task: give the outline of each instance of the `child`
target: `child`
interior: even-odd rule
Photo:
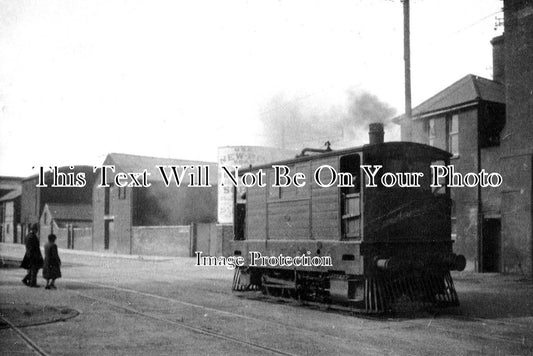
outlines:
[[[58,253],[57,245],[55,243],[56,237],[54,234],[50,234],[48,237],[49,242],[44,247],[45,254],[43,270],[43,276],[47,282],[45,289],[56,289],[55,285],[54,283],[56,279],[61,277],[61,273],[60,268],[61,262]]]

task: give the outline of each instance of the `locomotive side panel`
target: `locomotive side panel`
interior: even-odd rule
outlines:
[[[320,187],[316,182],[314,177],[309,177],[308,182],[311,186],[311,219],[312,227],[311,234],[314,239],[319,240],[340,240],[339,221],[339,190],[335,184],[330,187]],[[311,161],[311,174],[314,174],[318,168],[324,165],[329,165],[338,171],[338,156],[330,157]],[[319,176],[321,182],[326,183],[330,181],[331,175],[329,169],[322,169]]]
[[[269,202],[267,211],[268,217],[268,236],[269,240],[302,240],[309,239],[309,202],[307,198],[302,200],[293,200],[287,201]]]

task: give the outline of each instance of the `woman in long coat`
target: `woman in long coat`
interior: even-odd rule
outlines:
[[[58,253],[57,245],[55,243],[56,237],[54,234],[50,234],[48,237],[49,242],[44,247],[45,254],[43,270],[43,277],[47,280],[46,289],[56,289],[55,284],[55,279],[60,278],[61,274],[60,268],[61,262]]]
[[[30,231],[25,240],[26,251],[22,262],[20,267],[28,270],[27,275],[23,278],[22,282],[26,285],[32,287],[38,287],[37,282],[37,274],[39,269],[43,267],[43,258],[40,249],[39,244],[40,246],[39,239],[37,236],[38,228],[38,224],[32,224]]]

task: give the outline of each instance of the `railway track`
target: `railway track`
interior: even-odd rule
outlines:
[[[393,321],[405,323],[407,328],[416,327],[419,325],[419,321],[406,318],[393,318],[385,317],[379,313],[375,315],[362,312],[352,308],[319,303],[309,302],[302,303],[292,299],[262,295],[258,291],[255,297],[251,297],[245,293],[237,293],[238,296],[248,300],[266,302],[279,305],[280,302],[290,306],[301,307],[352,316],[369,320],[380,321]],[[179,304],[204,310],[248,320],[259,322],[270,325],[274,327],[280,327],[292,329],[322,337],[330,337],[342,342],[345,339],[330,334],[302,328],[237,313],[227,311],[181,300],[126,288],[112,286],[104,284],[78,280],[74,279],[66,279],[64,280],[93,286],[108,289],[125,292]],[[523,340],[495,335],[491,335],[475,334],[462,331],[454,331],[440,326],[432,322],[438,314],[438,313],[424,315],[430,318],[428,324],[433,328],[442,332],[451,333],[462,337],[467,336],[487,340],[497,340],[503,342],[509,342],[515,344],[523,344]],[[478,318],[470,318],[470,322],[477,322],[486,325],[502,325],[504,324],[513,325],[517,324],[504,322],[501,320],[493,320]],[[370,330],[366,326],[364,330]]]
[[[149,314],[131,307],[107,299],[89,295],[72,289],[67,286],[66,290],[83,298],[111,306],[118,309],[152,320],[158,321],[200,334],[219,339],[231,342],[259,351],[275,355],[296,356],[297,354],[287,352],[271,347],[250,341],[245,340],[201,327],[196,326],[154,315]],[[88,285],[102,289],[108,289],[135,294],[156,299],[164,300],[170,302],[223,314],[251,320],[260,321],[272,324],[277,324],[271,322],[243,315],[184,301],[129,289],[72,279],[63,279],[71,283],[76,283]],[[44,356],[50,356],[34,341],[26,334],[0,314],[0,319],[8,325],[36,354]],[[14,277],[9,279],[17,280]]]
[[[275,322],[251,316],[210,307],[195,303],[188,302],[174,298],[171,298],[151,293],[143,292],[128,288],[117,287],[99,283],[83,281],[74,279],[62,279],[65,281],[89,285],[96,287],[124,292],[156,299],[213,312],[218,314],[232,316],[237,318],[259,322],[275,327],[282,327],[302,331],[301,327],[296,327],[288,324]],[[318,308],[320,307],[325,308],[323,304],[309,302],[305,304],[300,304],[296,301],[291,299],[270,297],[262,295],[259,297],[249,297],[244,293],[233,292],[234,294],[241,298],[253,301],[258,301],[262,302],[267,301],[279,305],[279,302],[285,303],[286,305],[311,306]],[[341,338],[335,336],[317,332],[313,330],[306,329],[305,331],[311,333],[321,336],[327,336],[341,340]],[[342,308],[335,308],[331,306],[331,311],[339,312],[349,310]],[[373,317],[368,315],[361,315],[362,318],[378,320],[380,317]],[[355,314],[355,310],[351,310],[354,314]]]
[[[49,356],[49,354],[44,351],[40,346],[25,333],[22,331],[15,325],[10,321],[1,315],[0,314],[0,319],[6,324],[18,335],[31,350],[35,353],[42,356]]]
[[[83,280],[64,278],[63,281],[67,282],[65,291],[93,301],[105,304],[129,313],[135,314],[148,319],[154,320],[218,339],[225,340],[254,350],[277,355],[294,355],[292,353],[281,350],[256,342],[244,340],[234,336],[178,321],[167,318],[146,313],[133,306],[129,303],[123,304],[98,296],[90,295],[71,288],[76,284],[91,286],[95,291],[107,289],[139,296],[151,299],[156,299],[192,308],[251,321],[263,323],[276,328],[289,328],[309,335],[313,337],[317,336],[332,338],[340,342],[346,341],[344,338],[309,329],[272,321],[257,317],[211,307],[174,298],[132,289]],[[494,335],[484,335],[454,331],[440,326],[433,322],[432,317],[428,325],[437,330],[463,337],[467,336],[478,339],[495,340],[514,343],[522,343],[522,340]],[[420,323],[416,320],[401,320],[407,328],[418,327]],[[266,301],[280,304],[280,298],[266,298],[260,296],[252,300]],[[483,319],[478,320],[474,318],[471,322],[481,322],[485,324],[502,323],[502,321],[495,321]],[[383,317],[364,316],[366,319],[381,320],[386,321]],[[369,329],[382,329],[372,327]],[[298,303],[293,301],[293,305]],[[42,355],[47,353],[38,353]]]
[[[180,322],[160,317],[143,312],[131,307],[122,305],[118,303],[112,302],[106,299],[87,295],[87,294],[71,290],[69,291],[79,295],[84,298],[85,298],[109,305],[146,318],[162,322],[197,333],[228,341],[232,342],[261,351],[266,351],[276,355],[295,356],[295,354],[285,352],[280,350],[256,343],[240,339],[204,328],[190,325]]]
[[[305,329],[284,323],[275,322],[239,313],[232,312],[195,303],[185,301],[174,298],[171,298],[155,294],[122,287],[112,286],[100,283],[91,282],[74,279],[62,279],[65,281],[72,283],[76,283],[88,285],[99,288],[113,290],[151,298],[198,309],[218,314],[261,323],[271,327],[289,329],[301,332],[304,331],[317,337],[327,337],[332,338],[338,341],[342,341],[343,339],[334,335],[329,334],[308,329]],[[67,284],[67,290],[68,290],[82,296],[92,297],[71,289],[69,289]]]

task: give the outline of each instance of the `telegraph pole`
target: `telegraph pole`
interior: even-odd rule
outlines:
[[[402,0],[403,4],[404,26],[404,60],[405,68],[404,66],[405,80],[405,119],[407,123],[409,130],[409,140],[411,135],[411,119],[412,115],[411,106],[411,80],[410,57],[410,9],[409,0]]]
[[[412,141],[412,123],[411,119],[412,115],[411,108],[411,43],[409,26],[409,0],[401,0],[403,4],[403,56],[405,67],[404,66],[405,80],[405,114],[403,120],[403,126],[405,129],[402,128],[402,140],[408,141]]]

